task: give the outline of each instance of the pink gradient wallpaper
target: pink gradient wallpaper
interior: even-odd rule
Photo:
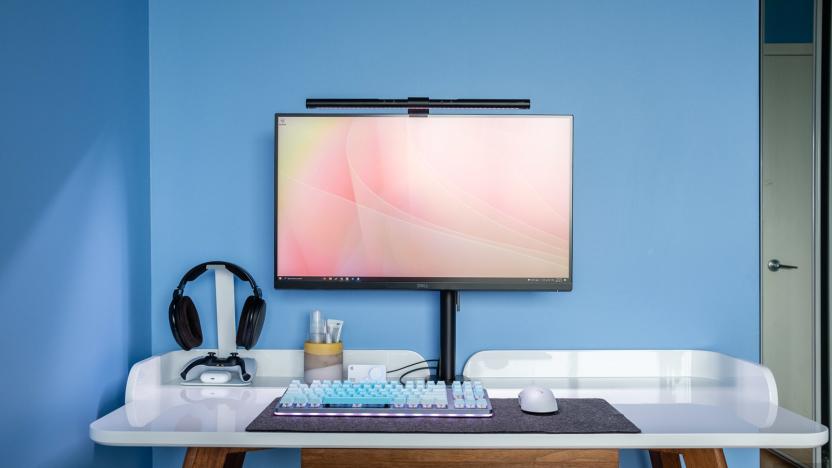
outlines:
[[[277,276],[324,276],[466,278],[565,278],[569,276],[572,133],[571,116],[436,116],[413,118],[406,116],[309,116],[281,116],[278,124],[277,201]]]

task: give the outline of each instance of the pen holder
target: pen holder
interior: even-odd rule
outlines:
[[[308,385],[314,380],[342,380],[343,376],[343,343],[316,343],[304,342],[304,380]]]

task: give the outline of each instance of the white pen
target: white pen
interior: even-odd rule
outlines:
[[[333,343],[341,342],[341,337],[343,325],[344,322],[342,320],[332,319],[327,319],[327,329],[331,336]]]

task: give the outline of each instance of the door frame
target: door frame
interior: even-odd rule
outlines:
[[[830,90],[830,64],[832,64],[832,7],[829,0],[815,0],[814,44],[815,50],[815,95],[814,132],[815,155],[818,173],[818,224],[816,232],[819,241],[816,246],[818,255],[818,316],[820,332],[819,342],[820,350],[820,422],[829,428],[832,421],[832,389],[830,385],[832,370],[832,351],[830,344],[832,337],[832,325],[829,318],[830,290],[832,286],[832,277],[829,273],[830,253],[829,247],[832,242],[832,230],[829,225],[832,218],[832,207],[829,202],[832,197],[832,188],[829,183],[832,178],[832,164],[829,159],[832,152],[830,108],[832,104]],[[821,449],[822,466],[829,466],[832,442],[827,442]]]

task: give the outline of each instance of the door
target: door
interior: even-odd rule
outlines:
[[[816,354],[816,320],[814,294],[814,229],[815,197],[814,190],[815,164],[813,139],[814,113],[813,98],[814,64],[811,44],[766,44],[763,49],[761,87],[761,126],[762,140],[761,185],[761,362],[772,370],[777,384],[780,406],[812,419],[818,420]],[[813,450],[783,450],[782,452],[805,464],[813,462]]]

